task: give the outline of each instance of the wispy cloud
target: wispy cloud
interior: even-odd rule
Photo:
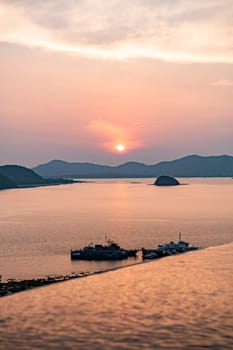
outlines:
[[[224,79],[220,80],[219,80],[212,83],[211,85],[217,87],[233,87],[233,80],[229,80]]]
[[[138,148],[141,144],[141,142],[137,136],[130,131],[132,131],[129,125],[121,125],[111,122],[104,120],[92,120],[87,126],[87,131],[94,136],[95,143],[100,144],[104,145],[106,149],[110,150],[114,150],[118,144],[123,144],[126,148],[126,150],[130,150]]]
[[[193,2],[185,0],[136,0],[132,1],[128,0],[111,0],[107,2],[103,0],[59,0],[55,1],[49,0],[43,2],[38,0],[0,0],[0,41],[4,42],[15,43],[32,47],[40,47],[45,49],[106,59],[151,58],[181,62],[218,62],[233,63],[233,28],[232,24],[233,12],[233,2],[229,0],[197,0]]]

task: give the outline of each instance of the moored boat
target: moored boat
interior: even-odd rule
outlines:
[[[109,239],[108,238],[105,245],[99,244],[94,245],[94,246],[91,244],[79,250],[71,250],[71,259],[82,260],[119,260],[126,259],[129,257],[136,257],[137,252],[138,251],[133,249],[129,250],[121,248],[118,244]]]
[[[148,249],[142,248],[142,258],[145,259],[150,259],[163,258],[161,257],[176,255],[182,253],[199,249],[199,247],[193,246],[189,246],[189,243],[182,240],[181,238],[181,234],[180,232],[178,242],[176,243],[172,241],[169,243],[165,243],[160,245],[159,244],[157,248],[153,249]]]

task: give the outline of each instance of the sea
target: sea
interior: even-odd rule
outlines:
[[[158,187],[153,185],[154,179],[108,179],[90,180],[86,182],[66,185],[8,190],[0,191],[0,273],[2,281],[13,279],[19,280],[75,273],[102,271],[140,262],[142,257],[115,262],[71,261],[70,256],[70,249],[79,249],[91,243],[96,244],[103,244],[108,237],[125,248],[155,248],[159,244],[170,241],[177,241],[180,231],[184,240],[203,248],[219,245],[233,241],[233,180],[229,178],[191,178],[179,179],[181,186],[167,187]]]
[[[233,180],[229,178],[197,178],[193,179],[178,179],[183,185],[175,187],[153,187],[154,179],[99,179],[76,184],[0,191],[0,272],[2,280],[34,278],[83,272],[104,272],[6,296],[0,299],[0,350],[56,349],[105,350],[158,349],[187,350],[191,349],[232,350],[233,344]],[[80,248],[90,243],[104,243],[106,235],[126,248],[155,247],[161,243],[177,239],[180,231],[184,240],[203,249],[147,262],[142,262],[140,257],[117,262],[98,262],[70,261],[70,249]]]

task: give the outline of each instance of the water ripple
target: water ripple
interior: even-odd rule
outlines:
[[[197,349],[231,350],[233,346],[232,328],[233,324],[233,311],[232,254],[233,244],[226,245],[174,257],[89,277],[33,290],[6,297],[0,300],[1,314],[0,325],[1,349],[80,349],[84,350],[91,349]]]

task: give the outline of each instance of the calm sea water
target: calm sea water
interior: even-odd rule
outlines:
[[[108,269],[140,261],[141,258],[118,262],[96,262],[70,261],[70,249],[80,248],[92,242],[97,243],[104,243],[106,234],[125,248],[154,247],[163,242],[177,239],[179,231],[183,233],[183,238],[192,244],[208,247],[233,241],[233,179],[222,179],[181,179],[181,183],[188,183],[188,185],[168,188],[161,188],[150,185],[155,179],[136,179],[98,180],[87,183],[68,185],[0,191],[0,272],[3,281],[12,278],[18,279],[40,277],[56,274],[66,274],[82,272],[89,272]]]
[[[21,293],[0,299],[0,348],[6,350],[18,349],[23,350],[51,349],[110,350],[168,349],[173,350],[207,349],[214,350],[231,350],[233,346],[233,283],[232,276],[233,272],[232,243],[162,259],[103,274],[70,281]]]

